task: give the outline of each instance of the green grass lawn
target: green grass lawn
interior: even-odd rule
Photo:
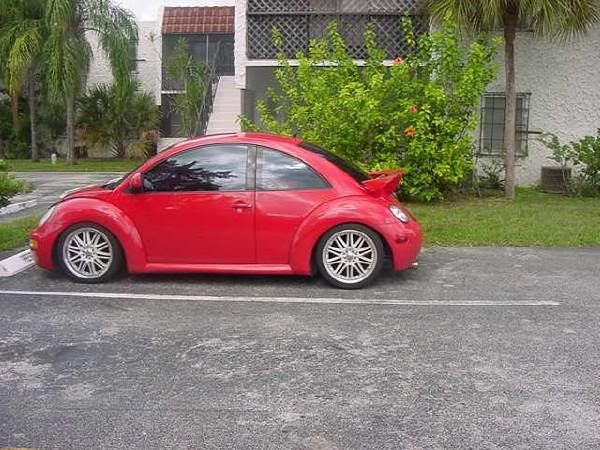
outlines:
[[[545,194],[533,189],[519,189],[514,203],[499,197],[478,198],[466,197],[431,205],[410,203],[406,205],[423,225],[427,246],[535,246],[558,247],[600,246],[600,198],[571,198],[559,195]]]
[[[11,171],[18,172],[115,172],[128,172],[134,169],[140,165],[142,161],[127,159],[120,160],[114,159],[84,159],[78,160],[76,165],[67,165],[64,159],[59,159],[54,166],[49,159],[44,159],[39,162],[33,162],[30,160],[7,160]]]
[[[33,215],[12,221],[0,223],[0,251],[9,250],[27,245],[29,233],[35,228],[40,218],[38,215]]]
[[[570,198],[558,195],[544,194],[532,189],[519,189],[515,203],[507,201],[500,197],[488,197],[484,198],[464,197],[431,205],[414,203],[407,204],[412,213],[417,217],[423,226],[427,246],[534,246],[559,247],[600,246],[600,198]],[[10,222],[0,223],[0,251],[19,247],[26,244],[28,234],[37,224],[39,216],[32,216]]]

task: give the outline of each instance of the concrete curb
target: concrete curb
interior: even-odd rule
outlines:
[[[38,204],[37,200],[33,199],[27,201],[11,204],[7,206],[0,209],[0,216],[5,215],[11,214],[17,212],[37,206]]]
[[[0,277],[9,277],[21,272],[25,270],[34,265],[33,257],[30,250],[25,250],[1,261],[0,262]]]

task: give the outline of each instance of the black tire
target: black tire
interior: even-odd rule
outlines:
[[[333,286],[344,289],[360,289],[372,283],[380,274],[384,266],[385,258],[385,248],[381,238],[375,231],[365,226],[357,224],[344,224],[336,227],[330,230],[321,237],[317,245],[315,253],[315,262],[319,272],[326,281]],[[365,240],[369,246],[373,248],[373,262],[369,264],[369,268],[362,276],[357,276],[355,281],[343,280],[341,273],[338,277],[331,275],[332,268],[327,266],[325,261],[326,257],[326,246],[331,245],[330,240],[337,236],[348,234],[343,232],[354,232],[358,235],[367,236]]]
[[[72,280],[79,283],[92,284],[105,282],[116,276],[122,270],[124,261],[122,248],[119,242],[112,233],[105,228],[97,224],[89,222],[84,222],[73,225],[64,231],[61,235],[57,243],[55,254],[56,262],[63,273]],[[108,264],[108,268],[98,276],[94,276],[86,277],[79,275],[65,259],[65,247],[67,239],[75,232],[79,230],[83,231],[85,229],[94,230],[104,235],[110,244],[112,252],[112,258]]]

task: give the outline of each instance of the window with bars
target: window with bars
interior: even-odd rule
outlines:
[[[483,96],[481,103],[479,154],[483,155],[503,155],[504,149],[505,111],[506,101],[504,93],[488,93]],[[527,156],[528,152],[529,116],[530,93],[517,93],[517,100],[516,123],[516,156]]]

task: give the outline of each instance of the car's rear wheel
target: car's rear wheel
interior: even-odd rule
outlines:
[[[317,247],[316,261],[319,271],[326,281],[335,286],[346,289],[359,289],[371,283],[380,273],[384,265],[385,251],[383,243],[378,234],[369,228],[358,224],[346,224],[334,228],[328,232],[321,238]]]
[[[96,224],[88,223],[74,225],[66,230],[60,237],[57,248],[57,258],[59,265],[65,274],[75,281],[85,283],[98,283],[108,280],[118,273],[122,267],[123,255],[121,247],[118,241],[108,230]]]

